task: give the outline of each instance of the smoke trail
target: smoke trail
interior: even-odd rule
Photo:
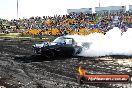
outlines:
[[[99,33],[95,33],[85,36],[73,35],[69,37],[71,37],[75,39],[78,43],[78,44],[83,46],[82,52],[79,55],[79,56],[90,57],[102,56],[111,55],[132,55],[132,29],[130,28],[129,28],[126,33],[125,31],[121,36],[121,30],[118,28],[116,27],[114,28],[109,31],[104,35]]]

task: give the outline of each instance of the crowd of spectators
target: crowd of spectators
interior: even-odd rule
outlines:
[[[19,29],[25,29],[32,30],[34,29],[46,31],[56,29],[60,30],[63,34],[72,32],[73,31],[77,32],[82,31],[79,29],[83,28],[85,29],[84,31],[86,32],[88,30],[96,29],[104,31],[107,31],[111,29],[115,26],[119,27],[121,29],[126,30],[127,28],[132,26],[132,14],[127,13],[121,14],[105,14],[101,15],[97,14],[77,13],[72,13],[68,15],[58,15],[51,17],[52,16],[35,17],[31,17],[27,19],[22,18],[24,19],[15,20],[15,19],[10,21],[10,25],[16,25],[16,28]]]

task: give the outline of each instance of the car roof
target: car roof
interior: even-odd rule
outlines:
[[[73,38],[65,36],[62,36],[57,38],[62,38],[73,39]]]

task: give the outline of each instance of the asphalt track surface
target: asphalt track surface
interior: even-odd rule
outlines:
[[[122,74],[132,74],[132,61],[131,57],[123,56],[115,56],[97,57],[93,58],[87,57],[73,57],[71,58],[65,57],[50,59],[50,60],[40,56],[41,55],[36,55],[34,54],[31,46],[37,42],[39,41],[34,40],[21,40],[19,39],[15,40],[5,39],[1,39],[0,42],[0,86],[3,86],[3,88],[132,88],[132,83],[113,83],[93,84],[95,83],[89,84],[79,85],[77,82],[76,76],[77,72],[77,68],[80,64],[84,65],[87,64],[87,66],[89,73],[95,73],[93,74],[99,73]]]

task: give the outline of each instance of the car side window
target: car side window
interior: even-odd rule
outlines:
[[[72,39],[67,39],[65,40],[66,44],[72,44],[73,40],[72,42]]]

